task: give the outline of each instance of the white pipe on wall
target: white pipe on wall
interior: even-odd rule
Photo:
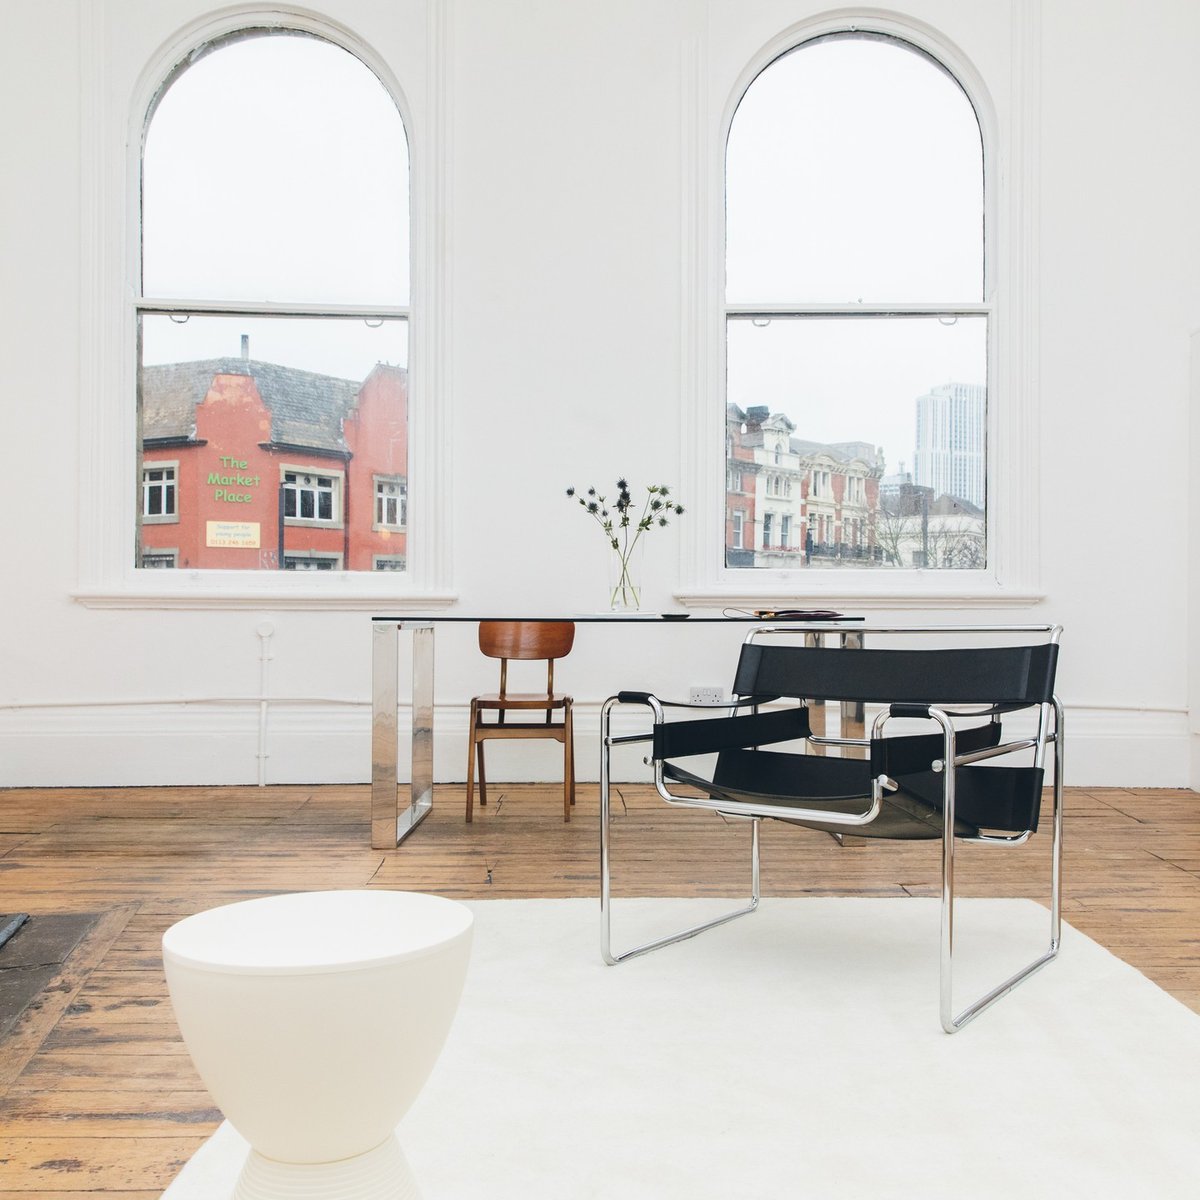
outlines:
[[[269,666],[272,656],[270,650],[270,640],[274,632],[274,625],[268,621],[262,621],[257,627],[256,632],[260,640],[260,684],[258,744],[257,758],[258,766],[258,787],[266,786],[266,766],[269,755],[267,747],[269,692]]]

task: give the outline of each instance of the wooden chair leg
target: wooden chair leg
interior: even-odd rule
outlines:
[[[471,701],[468,737],[468,757],[466,777],[466,800],[465,819],[466,823],[472,823],[473,817],[474,777],[474,765],[476,744],[475,740],[477,709],[475,701]]]
[[[481,807],[486,806],[487,802],[486,783],[484,760],[484,739],[480,738],[476,743],[478,784],[479,788],[479,803]]]

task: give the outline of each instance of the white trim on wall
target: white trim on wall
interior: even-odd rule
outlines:
[[[198,17],[165,40],[135,78],[114,60],[111,44],[120,42],[120,7],[105,0],[82,0],[80,7],[81,73],[81,328],[78,583],[72,594],[79,603],[96,608],[282,609],[398,611],[426,610],[453,603],[449,441],[451,415],[449,253],[446,220],[450,160],[448,102],[449,42],[454,0],[424,0],[423,30],[425,76],[407,93],[384,56],[347,26],[300,7],[248,5],[221,8],[197,3]],[[140,161],[144,114],[163,81],[194,47],[247,26],[288,26],[316,34],[351,51],[375,73],[397,103],[409,137],[412,171],[413,316],[410,325],[410,506],[420,519],[410,523],[409,571],[404,573],[330,572],[317,577],[289,572],[219,571],[139,571],[135,566],[136,438],[134,335],[138,270]]]
[[[264,781],[270,784],[364,784],[370,781],[370,704],[364,699],[323,697],[269,698],[265,716],[259,696],[152,700],[136,703],[108,701],[0,706],[0,787],[246,785],[258,783],[261,752]],[[1080,787],[1187,787],[1192,739],[1186,710],[1084,705],[1067,707],[1066,783]],[[466,705],[437,706],[434,774],[438,783],[464,780],[469,712]],[[561,749],[550,743],[537,749],[523,746],[488,754],[488,779],[497,782],[561,779]],[[595,782],[599,757],[600,701],[575,702],[576,767],[580,781]],[[638,747],[631,747],[614,762],[614,779],[649,781]],[[614,713],[613,735],[645,731],[645,712]],[[411,711],[401,708],[398,721],[402,779],[407,771],[406,750],[411,731]],[[370,798],[364,792],[364,817]]]
[[[681,477],[697,517],[681,533],[681,585],[674,596],[685,605],[750,607],[765,601],[852,605],[857,608],[1029,607],[1043,599],[1039,583],[1038,344],[1039,312],[1037,218],[1041,22],[1039,0],[1013,0],[1009,50],[1011,96],[1004,113],[998,112],[990,89],[969,55],[940,31],[907,15],[875,9],[844,8],[795,23],[767,41],[734,77],[722,76],[716,66],[712,30],[685,49],[681,102],[683,114],[680,241],[683,263],[681,318],[684,368],[681,374]],[[994,306],[989,335],[989,405],[989,567],[986,571],[734,570],[724,566],[724,378],[723,278],[725,141],[738,104],[753,80],[779,55],[805,41],[841,31],[867,31],[904,39],[945,65],[964,88],[978,117],[984,142],[987,299]]]

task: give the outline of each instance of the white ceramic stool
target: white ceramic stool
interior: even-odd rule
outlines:
[[[179,1027],[200,1075],[222,1112],[253,1147],[233,1193],[234,1200],[283,1200],[286,1196],[326,1200],[404,1200],[419,1195],[393,1130],[429,1077],[456,1012],[465,976],[473,923],[471,911],[455,901],[418,893],[361,890],[291,894],[237,903],[190,916],[168,929],[163,938],[164,967]]]

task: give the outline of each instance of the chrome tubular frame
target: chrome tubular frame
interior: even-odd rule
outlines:
[[[954,771],[945,771],[943,777],[944,813],[942,875],[940,963],[940,1020],[945,1033],[954,1034],[1056,957],[1061,943],[1061,867],[1063,823],[1063,706],[1056,696],[1051,704],[1041,706],[1035,763],[1041,766],[1046,742],[1052,742],[1054,748],[1053,809],[1051,863],[1050,942],[1046,952],[955,1015],[953,999],[954,908],[955,796]],[[941,710],[930,707],[930,717],[941,725],[945,742],[945,762],[958,762],[955,752],[955,733],[949,717]],[[983,836],[961,840],[988,844],[1021,844],[1030,836],[1030,830],[1011,838]],[[1054,732],[1046,732],[1050,709],[1054,712]]]
[[[958,755],[951,713],[931,705],[928,716],[942,727],[944,758],[933,766],[943,777],[942,877],[940,923],[940,1023],[947,1034],[954,1034],[1057,956],[1061,942],[1064,732],[1064,709],[1057,695],[1048,703],[1040,704],[1037,734],[977,752]],[[968,838],[955,838],[955,769],[951,769],[1012,752],[1033,749],[1035,767],[1043,768],[1047,745],[1053,745],[1050,941],[1047,951],[955,1015],[953,993],[955,843],[959,840],[988,845],[1021,845],[1031,836],[1031,829],[1011,835],[978,834]],[[611,900],[610,753],[612,745],[652,741],[652,734],[611,736],[611,711],[621,701],[614,696],[605,702],[601,711],[600,830],[601,872],[601,952],[609,966],[691,937],[756,910],[760,899],[759,819],[774,816],[844,825],[848,832],[873,820],[881,809],[884,791],[896,787],[885,775],[872,779],[871,807],[865,812],[845,814],[775,805],[752,805],[706,797],[682,796],[668,791],[660,759],[653,762],[655,790],[667,803],[751,820],[751,896],[747,905],[709,921],[614,955],[611,940]],[[865,632],[1045,632],[1056,645],[1062,633],[1061,626],[930,626],[916,627],[858,626],[852,632],[860,635]],[[746,636],[746,643],[766,634],[797,634],[795,626],[757,627]],[[634,700],[650,709],[657,724],[664,719],[663,705],[656,697]],[[868,745],[870,739],[814,737],[808,740],[829,744]],[[872,726],[871,738],[879,738],[891,714],[885,709],[877,714]],[[861,636],[852,644],[861,646]]]
[[[635,735],[613,738],[611,734],[611,710],[621,702],[613,696],[604,703],[601,713],[600,822],[601,928],[601,952],[605,963],[612,965],[676,942],[682,941],[756,910],[760,900],[760,865],[759,818],[751,819],[751,895],[747,905],[708,921],[616,954],[612,950],[611,925],[611,850],[610,753],[612,745],[650,741],[650,735]],[[652,696],[645,703],[654,713],[656,721],[662,718],[662,707]],[[656,783],[661,784],[661,765],[656,763]]]

